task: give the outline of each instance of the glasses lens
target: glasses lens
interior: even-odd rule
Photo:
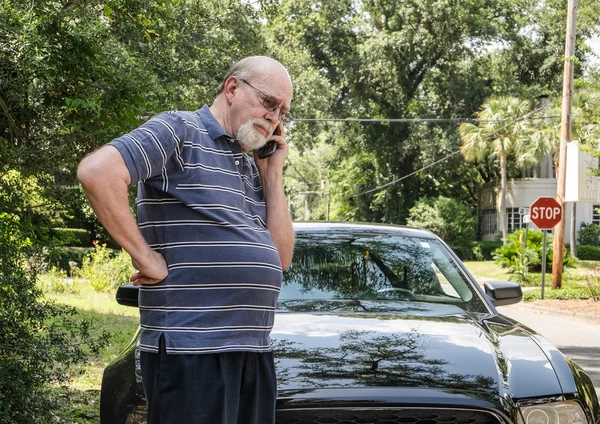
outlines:
[[[275,111],[279,106],[277,102],[273,99],[269,97],[264,97],[263,100],[263,105],[265,108],[266,109],[271,112]]]
[[[289,113],[284,113],[280,114],[279,120],[286,126],[290,124],[292,124],[291,123],[293,119],[292,115],[288,112]]]

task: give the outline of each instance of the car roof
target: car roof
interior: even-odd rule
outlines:
[[[311,233],[343,234],[354,233],[363,233],[387,235],[393,235],[409,237],[416,237],[430,239],[438,239],[435,235],[429,231],[410,227],[388,224],[359,223],[357,222],[332,222],[320,221],[318,222],[294,222],[293,224],[296,234]]]

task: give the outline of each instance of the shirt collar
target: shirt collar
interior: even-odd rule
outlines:
[[[224,137],[231,141],[236,139],[230,135],[225,131],[221,125],[214,117],[208,105],[204,105],[201,109],[197,111],[206,129],[213,140],[215,140],[220,137]]]

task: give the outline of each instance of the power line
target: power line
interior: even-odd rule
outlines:
[[[380,190],[386,187],[397,183],[437,164],[444,161],[453,156],[460,153],[460,149],[432,163],[410,173],[378,187],[368,190],[359,193],[349,197],[353,198],[365,194]],[[550,104],[546,104],[527,113],[519,117],[511,119],[499,120],[499,122],[508,122],[503,126],[493,132],[501,131],[506,128],[510,125],[516,122],[530,119],[530,116],[535,113],[540,112],[550,107]],[[485,136],[490,136],[494,133],[490,133]]]
[[[488,122],[495,123],[500,123],[509,121],[513,121],[513,119],[488,120],[471,118],[382,118],[378,119],[358,118],[293,118],[293,122],[354,122],[377,123],[385,122],[396,123],[465,123],[463,122],[472,123]],[[529,117],[525,120],[542,120],[547,119],[560,118],[560,116],[547,116],[545,117]]]

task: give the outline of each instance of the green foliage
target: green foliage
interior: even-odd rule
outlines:
[[[435,199],[423,199],[417,202],[414,207],[410,209],[410,215],[407,223],[411,226],[430,230],[441,238],[462,258],[464,258],[472,253],[471,245],[475,237],[475,218],[470,207],[457,200],[440,196]]]
[[[595,224],[591,223],[590,224],[582,222],[580,228],[578,232],[577,238],[578,244],[582,245],[595,246],[600,246],[600,225]]]
[[[600,269],[597,267],[591,272],[585,275],[586,284],[585,285],[590,294],[591,298],[595,301],[600,301]]]
[[[478,261],[484,261],[493,259],[492,252],[496,249],[502,246],[502,243],[498,241],[474,241],[472,245],[473,258]]]
[[[59,247],[49,256],[48,261],[49,266],[55,267],[59,270],[67,272],[72,277],[72,269],[81,268],[84,258],[92,252],[93,248],[73,247]]]
[[[508,235],[506,244],[500,247],[493,252],[493,258],[498,265],[512,273],[516,273],[518,277],[527,282],[527,272],[541,272],[543,242],[543,232],[536,230],[529,230],[527,233],[527,249],[524,250],[524,242],[525,230],[518,230]],[[547,256],[546,271],[551,272],[553,254],[551,242],[549,242],[547,236]],[[563,263],[563,267],[574,267],[575,261],[570,255],[569,249],[565,249]]]
[[[28,225],[15,216],[0,212],[0,307],[0,394],[0,424],[24,424],[50,422],[52,413],[57,407],[58,399],[52,399],[49,390],[49,384],[60,385],[68,381],[67,367],[84,360],[89,352],[97,352],[99,348],[107,343],[108,335],[104,333],[97,337],[90,336],[91,321],[73,319],[75,312],[72,308],[64,307],[44,301],[41,292],[36,286],[36,269],[28,265],[27,259],[39,249],[26,235],[22,229]]]
[[[544,293],[544,299],[572,300],[573,299],[588,299],[592,298],[592,294],[588,288],[584,286],[566,286],[556,289],[550,289],[546,286]],[[523,301],[526,302],[541,300],[541,288],[531,289],[523,292]]]
[[[42,287],[45,292],[60,293],[75,293],[78,291],[75,287],[74,281],[72,278],[68,278],[66,271],[59,269],[55,267],[51,267],[47,272],[40,276],[40,280],[42,281]]]
[[[70,228],[54,228],[53,231],[57,233],[58,237],[62,240],[64,240],[64,245],[75,247],[87,247],[91,245],[92,241],[92,236],[89,230],[84,229]]]
[[[129,278],[135,271],[132,265],[130,256],[123,250],[115,254],[112,250],[108,249],[105,244],[96,243],[93,251],[83,259],[82,268],[78,271],[77,276],[90,281],[95,290],[104,292],[113,290],[124,284],[129,283]]]
[[[600,260],[600,246],[594,245],[595,246],[585,245],[577,245],[577,255],[578,259],[585,260]]]

